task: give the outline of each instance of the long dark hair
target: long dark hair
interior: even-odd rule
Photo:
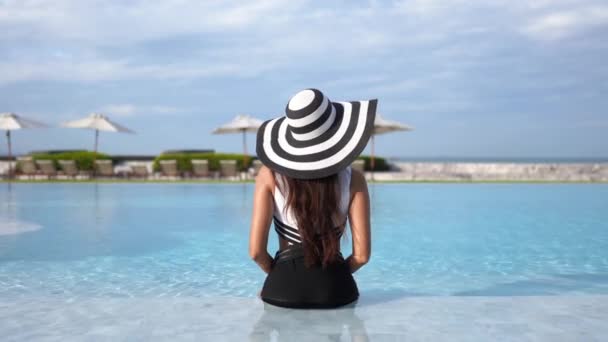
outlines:
[[[335,261],[340,249],[340,234],[334,229],[338,228],[336,224],[340,211],[340,191],[338,173],[324,178],[305,180],[282,176],[280,187],[281,192],[286,196],[286,205],[285,210],[290,209],[296,220],[304,251],[305,263],[308,267],[319,262],[325,267]]]

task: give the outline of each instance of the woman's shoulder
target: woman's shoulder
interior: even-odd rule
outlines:
[[[360,191],[363,189],[367,189],[367,183],[364,174],[360,171],[356,169],[351,169],[351,181],[350,185],[351,193],[358,192],[356,191]]]
[[[274,174],[271,169],[266,166],[263,165],[259,170],[257,175],[256,178],[256,184],[260,185],[264,185],[269,187],[273,189],[275,185],[275,181]]]

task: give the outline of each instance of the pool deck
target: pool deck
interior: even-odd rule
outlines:
[[[155,340],[204,341],[267,341],[274,337],[278,341],[405,341],[605,341],[608,334],[608,295],[490,297],[430,297],[368,298],[364,297],[353,307],[335,310],[293,310],[276,308],[264,304],[255,298],[192,298],[188,297],[162,298],[100,298],[68,299],[59,297],[10,299],[0,300],[0,335],[3,341],[68,341],[75,340],[98,341],[151,341]]]
[[[604,162],[588,163],[548,163],[478,162],[397,162],[392,165],[392,171],[370,173],[366,172],[366,179],[381,182],[539,182],[590,182],[603,183],[608,182],[608,163]],[[241,172],[239,176],[228,179],[220,179],[217,175],[209,178],[187,178],[162,176],[158,173],[152,172],[152,165],[148,163],[150,175],[144,179],[140,178],[108,178],[98,180],[104,182],[235,182],[243,182],[252,181],[254,177],[252,172]],[[60,175],[50,181],[75,182],[98,181],[93,179],[89,175],[79,175],[77,179]],[[24,182],[47,182],[50,178],[40,175],[30,177],[21,175],[16,178]],[[5,174],[9,163],[0,161],[0,180]],[[117,165],[117,170],[121,169]]]

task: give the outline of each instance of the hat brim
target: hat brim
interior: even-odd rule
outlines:
[[[258,131],[256,149],[258,157],[262,163],[271,169],[289,177],[300,179],[314,179],[326,177],[337,173],[351,164],[365,148],[373,132],[374,123],[377,105],[377,99],[367,101],[337,102],[331,103],[336,112],[336,118],[328,130],[314,139],[304,141],[295,139],[284,117],[277,118],[264,122]]]

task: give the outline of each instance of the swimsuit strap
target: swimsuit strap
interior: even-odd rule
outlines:
[[[286,204],[286,195],[281,192],[285,184],[283,177],[279,174],[275,173],[276,186],[274,192],[274,213],[273,217],[276,233],[282,238],[287,241],[288,245],[301,244],[301,237],[298,230],[297,223],[293,214]],[[350,186],[352,171],[350,166],[340,172],[338,176],[340,191],[340,212],[344,217],[344,224],[333,228],[340,237],[344,230],[340,228],[346,225],[348,209],[350,200]]]
[[[280,237],[287,241],[288,245],[300,245],[302,242],[300,234],[298,229],[290,226],[280,221],[277,217],[273,217],[275,229],[279,237]],[[340,237],[342,235],[343,231],[340,226],[331,229]],[[325,234],[329,233],[329,232],[322,234],[317,234],[317,238],[321,238]]]

